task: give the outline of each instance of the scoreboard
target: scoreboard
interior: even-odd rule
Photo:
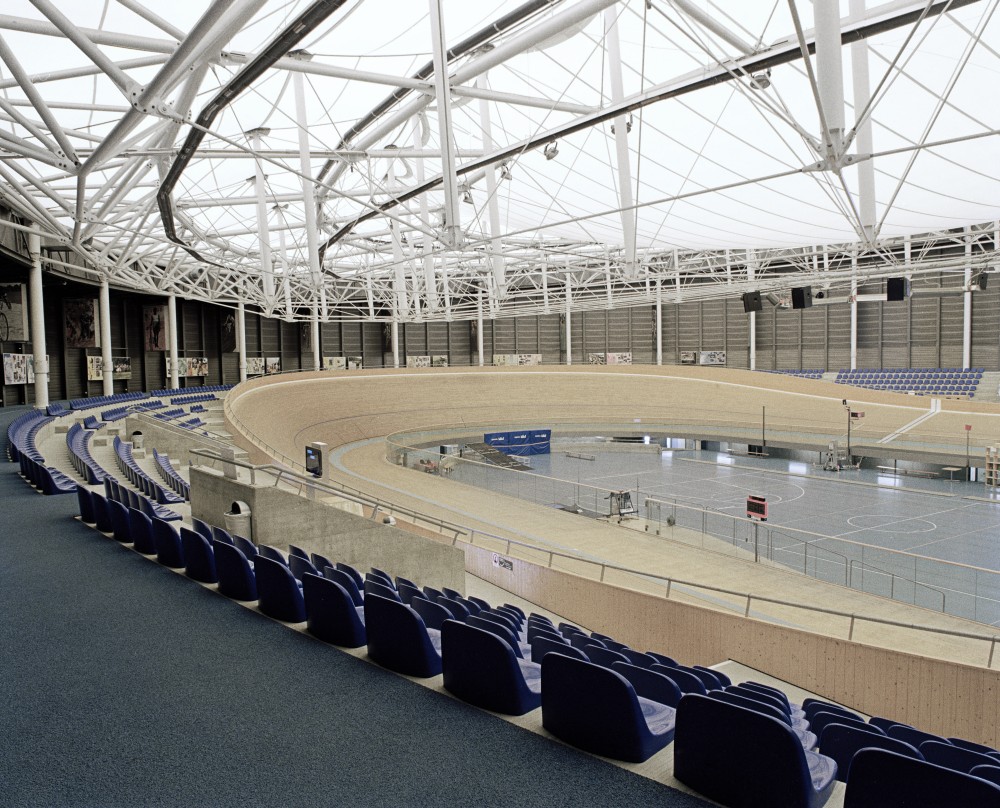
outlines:
[[[768,507],[766,498],[752,495],[747,497],[746,506],[746,514],[748,518],[754,519],[758,519],[762,521],[767,521],[768,515]]]

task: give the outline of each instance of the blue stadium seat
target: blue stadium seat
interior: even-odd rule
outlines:
[[[357,648],[366,644],[366,633],[362,609],[356,608],[347,591],[335,581],[307,573],[303,576],[302,589],[307,618],[307,630],[319,639],[341,647]]]
[[[426,627],[419,615],[401,602],[376,594],[366,594],[364,608],[368,656],[377,663],[389,669],[406,675],[423,678],[431,677],[441,673],[440,632]]]
[[[832,723],[825,727],[819,738],[819,751],[837,762],[837,779],[842,782],[847,782],[851,763],[856,753],[865,748],[877,748],[909,756],[919,760],[924,759],[920,751],[908,743],[886,736],[874,727],[865,728],[854,724],[844,724]]]
[[[260,555],[253,566],[258,596],[258,608],[266,615],[284,622],[297,623],[306,622],[306,611],[303,595],[295,578],[287,565],[279,561]]]

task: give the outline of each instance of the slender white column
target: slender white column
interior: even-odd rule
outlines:
[[[749,312],[749,370],[756,370],[756,312]],[[748,250],[747,259],[747,267],[748,279],[751,283],[754,281],[755,267],[752,250]]]
[[[49,404],[48,387],[48,361],[46,345],[41,259],[40,254],[40,237],[34,233],[28,233],[28,247],[31,264],[30,287],[29,292],[31,327],[31,337],[34,359],[35,391],[35,407],[45,407]]]
[[[858,295],[857,274],[857,257],[856,254],[852,257],[852,274],[850,292],[850,369],[853,370],[857,368],[857,341],[858,303],[857,299]]]
[[[172,294],[168,296],[168,346],[171,368],[169,382],[169,388],[174,389],[179,388],[178,359],[178,353],[176,296]]]
[[[971,365],[972,302],[971,284],[972,280],[972,267],[971,263],[972,251],[972,237],[968,227],[966,227],[965,250],[964,286],[963,305],[963,368],[968,369]]]
[[[394,316],[391,325],[393,364],[393,368],[399,368],[399,337],[398,318]]]
[[[275,293],[274,274],[270,243],[270,234],[268,224],[265,179],[262,163],[260,159],[254,159],[255,175],[255,189],[258,236],[263,293],[265,300],[265,309],[268,314],[272,312],[275,301]],[[270,130],[266,128],[258,128],[245,133],[250,136],[252,149],[255,154],[261,150],[261,137],[269,134]]]
[[[857,164],[858,180],[858,199],[861,222],[866,237],[872,239],[875,235],[876,216],[874,163],[871,159],[861,161]],[[859,115],[870,100],[869,47],[866,39],[851,44],[852,73],[855,116]],[[867,117],[857,128],[855,151],[859,154],[871,154],[873,150],[873,142],[871,118]],[[850,14],[852,20],[864,19],[866,0],[850,0]]]
[[[311,336],[313,363],[314,371],[322,368],[321,356],[320,333],[320,324],[318,307],[314,307],[312,314],[311,327]]]
[[[108,396],[113,395],[113,364],[111,348],[111,331],[109,293],[109,285],[107,279],[102,279],[99,296],[99,317],[101,333],[101,348],[103,368],[103,395]]]
[[[656,365],[662,365],[663,353],[662,349],[663,345],[662,332],[662,298],[661,281],[658,275],[656,281],[656,332],[655,336],[656,342]]]
[[[489,256],[492,267],[496,294],[501,297],[506,296],[506,268],[502,252],[502,243],[500,237],[500,217],[495,168],[491,166],[486,169],[485,180],[488,216],[486,220],[491,238],[489,245]],[[484,152],[489,152],[494,148],[489,101],[482,99],[479,106],[482,141]],[[478,86],[488,89],[488,73],[478,79]]]
[[[820,133],[828,155],[836,158],[842,151],[844,127],[844,94],[842,68],[842,54],[840,8],[840,0],[817,0],[814,4],[816,48],[816,76],[823,116],[828,131]]]
[[[317,227],[317,213],[314,196],[314,185],[311,165],[308,123],[302,74],[295,71],[292,78],[294,92],[299,144],[301,181],[303,196],[309,266],[314,287],[318,289],[322,284]]]
[[[479,290],[477,296],[477,338],[478,364],[481,368],[484,364],[484,341],[483,330],[484,326],[483,313],[483,291]]]
[[[572,365],[571,319],[572,294],[570,274],[567,273],[565,284],[565,333],[566,355],[566,365]]]
[[[236,336],[239,367],[239,378],[240,382],[245,382],[247,378],[246,345],[246,339],[245,304],[242,300],[238,302],[236,321]]]
[[[436,101],[443,182],[442,187],[444,194],[444,223],[442,229],[442,241],[449,246],[458,246],[461,242],[461,231],[458,207],[458,193],[454,157],[454,150],[451,108],[451,98],[442,4],[441,0],[429,0],[432,38],[435,94]]]

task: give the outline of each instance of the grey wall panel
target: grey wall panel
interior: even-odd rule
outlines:
[[[714,301],[703,301],[698,304],[701,327],[700,349],[708,351],[726,350],[727,335],[726,330],[726,318],[727,314],[725,300]]]
[[[539,346],[538,320],[535,316],[515,318],[514,322],[515,348],[515,353],[541,353]]]
[[[777,308],[765,303],[764,308],[756,314],[756,369],[763,370],[776,369],[776,342]]]
[[[302,369],[301,354],[301,346],[304,339],[308,340],[311,326],[307,323],[300,323],[279,321],[281,352],[281,371],[293,371]],[[311,366],[311,348],[309,352]]]
[[[562,345],[563,335],[559,314],[539,315],[538,320],[539,342],[539,350],[543,358],[543,363],[550,364],[557,364],[565,362]]]
[[[346,321],[341,324],[342,351],[345,357],[362,355],[362,338],[361,329],[362,323],[359,321]]]
[[[850,368],[850,306],[846,303],[824,306],[826,310],[827,369],[833,371]]]
[[[1000,366],[1000,283],[997,276],[993,276],[993,284],[982,291],[977,291],[972,294],[972,317],[971,364],[975,367],[995,368]]]
[[[443,355],[447,356],[449,353],[449,333],[450,323],[440,323],[436,322],[426,324],[427,336],[427,350],[430,355]]]
[[[512,354],[517,352],[515,337],[515,320],[512,318],[501,318],[492,321],[493,341],[493,348],[492,353],[497,354]]]
[[[655,363],[656,359],[655,342],[655,307],[649,305],[628,309],[629,318],[627,344],[629,348],[622,349],[632,351],[634,363]]]
[[[281,355],[280,321],[260,317],[258,320],[260,326],[262,356],[266,357],[277,357]]]
[[[400,347],[400,361],[401,365],[405,365],[404,356],[411,356],[428,355],[429,351],[427,346],[426,327],[424,323],[405,323],[403,328],[399,328],[403,341]]]
[[[247,357],[253,357],[262,356],[261,347],[259,317],[256,313],[245,313],[245,346]]]
[[[449,358],[449,364],[460,366],[474,364],[478,362],[476,342],[472,335],[472,327],[469,322],[461,321],[447,323],[447,351]]]
[[[677,338],[677,351],[701,351],[702,340],[701,330],[701,321],[699,304],[686,303],[675,306]]]
[[[390,344],[387,334],[385,324],[379,323],[361,323],[362,353],[364,360],[364,367],[392,367],[392,350],[386,351],[386,347]],[[405,365],[402,351],[400,351],[400,364]]]
[[[743,310],[742,301],[738,298],[731,298],[726,300],[725,314],[726,318],[726,338],[727,366],[737,368],[749,368],[749,316]]]

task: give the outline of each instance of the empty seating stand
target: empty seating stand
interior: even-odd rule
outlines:
[[[783,369],[781,370],[769,370],[765,372],[818,380],[822,379],[822,377],[825,371],[822,369],[805,369],[801,370],[789,369]]]
[[[184,501],[184,497],[166,489],[150,477],[138,464],[133,457],[131,444],[116,436],[114,440],[114,447],[118,464],[120,470],[131,483],[148,497],[161,505],[177,504]]]
[[[66,437],[67,446],[70,453],[70,457],[75,469],[88,484],[95,485],[102,483],[105,478],[110,475],[94,460],[90,453],[89,444],[94,432],[86,429],[79,424],[74,424],[68,431]]]
[[[74,399],[70,400],[70,405],[73,410],[83,410],[112,405],[125,405],[148,398],[149,394],[142,392],[132,392],[107,396],[102,396]]]
[[[68,477],[57,469],[46,465],[43,457],[36,447],[35,440],[38,433],[42,428],[53,421],[53,417],[40,410],[33,410],[15,419],[8,428],[8,449],[11,459],[19,463],[21,474],[34,486],[47,495],[76,492],[76,484]]]
[[[890,369],[862,369],[838,371],[835,383],[886,391],[948,397],[973,398],[984,373],[984,368],[961,369],[957,368],[920,368],[914,369],[892,368]]]
[[[171,463],[170,458],[166,455],[160,454],[153,448],[154,461],[158,472],[164,480],[176,494],[186,500],[190,500],[190,486],[176,470]]]

